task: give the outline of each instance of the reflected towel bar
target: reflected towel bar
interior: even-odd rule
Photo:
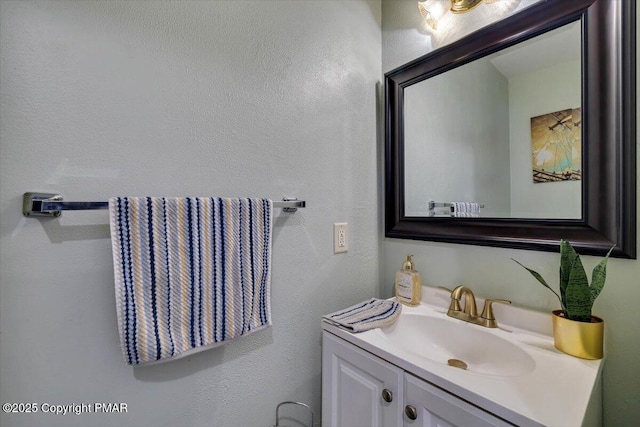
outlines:
[[[59,217],[63,210],[101,210],[108,209],[108,202],[104,201],[94,202],[83,202],[63,201],[62,196],[54,193],[46,193],[28,192],[23,194],[23,215],[27,217]],[[282,208],[284,212],[288,212],[292,213],[297,211],[297,208],[306,208],[306,202],[293,198],[285,198],[281,201],[273,201],[273,208]]]
[[[449,202],[450,203],[444,202],[445,203],[439,202],[429,201],[428,204],[428,208],[430,211],[437,207],[448,207],[452,208],[453,204]],[[485,208],[485,204],[479,204],[480,209],[481,208]]]
[[[468,212],[455,213],[455,206],[453,202],[436,202],[431,199],[428,203],[428,215],[431,217],[438,216],[442,216],[471,217],[477,217],[480,213],[479,209],[478,212]],[[448,213],[440,213],[436,212],[435,208],[448,208]],[[483,204],[477,204],[478,208],[482,208],[486,206]]]

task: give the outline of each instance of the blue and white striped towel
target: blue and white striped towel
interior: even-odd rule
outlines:
[[[177,358],[222,344],[228,340],[271,326],[270,300],[272,217],[272,202],[267,199],[117,197],[109,200],[118,325],[123,353],[128,364],[135,365]]]
[[[401,305],[397,302],[393,300],[385,300],[373,298],[371,299],[336,312],[323,316],[324,321],[336,326],[347,330],[351,332],[361,332],[376,328],[383,328],[392,325],[397,319],[401,312]]]

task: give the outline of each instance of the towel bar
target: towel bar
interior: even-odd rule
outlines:
[[[429,201],[428,204],[428,208],[430,211],[437,207],[447,207],[452,208],[452,203],[450,202],[439,202]],[[485,208],[485,204],[479,204],[480,209],[481,208]]]
[[[23,194],[23,215],[27,217],[59,217],[63,210],[97,210],[108,209],[108,202],[104,201],[94,202],[81,202],[63,201],[61,194],[49,193],[28,192]],[[296,198],[285,198],[281,201],[273,201],[273,208],[282,208],[284,212],[288,212],[292,213],[297,211],[297,208],[305,208],[307,203]]]

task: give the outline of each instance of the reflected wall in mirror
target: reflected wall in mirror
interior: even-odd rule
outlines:
[[[560,239],[567,239],[585,254],[603,255],[615,243],[614,256],[636,258],[636,193],[635,2],[613,2],[606,0],[544,1],[385,74],[386,107],[385,122],[385,234],[389,237],[557,251]],[[553,166],[544,161],[558,155],[559,136],[548,140],[531,120],[543,115],[557,121],[546,125],[550,132],[562,127],[568,132],[562,137],[580,140],[567,142],[563,161]],[[544,175],[553,182],[537,183],[534,174]],[[447,204],[434,210],[431,201]],[[452,215],[450,203],[462,214]],[[480,212],[467,213],[481,205]]]
[[[478,59],[405,88],[404,93],[404,149],[405,215],[410,216],[458,215],[470,213],[430,208],[429,201],[447,201],[476,202],[485,206],[472,216],[507,218],[581,218],[581,180],[561,180],[571,168],[574,156],[579,163],[581,149],[572,149],[573,138],[581,139],[579,120],[571,121],[571,113],[563,115],[562,110],[579,108],[581,104],[581,34],[579,22],[573,22],[544,34]],[[532,119],[539,116],[553,119],[538,127],[539,147],[532,147]],[[538,176],[558,179],[538,186],[540,178],[534,179],[532,168],[537,166]],[[432,173],[446,164],[447,173]]]

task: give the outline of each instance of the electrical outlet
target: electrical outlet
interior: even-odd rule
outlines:
[[[342,253],[348,251],[348,242],[347,223],[334,223],[334,253]]]

